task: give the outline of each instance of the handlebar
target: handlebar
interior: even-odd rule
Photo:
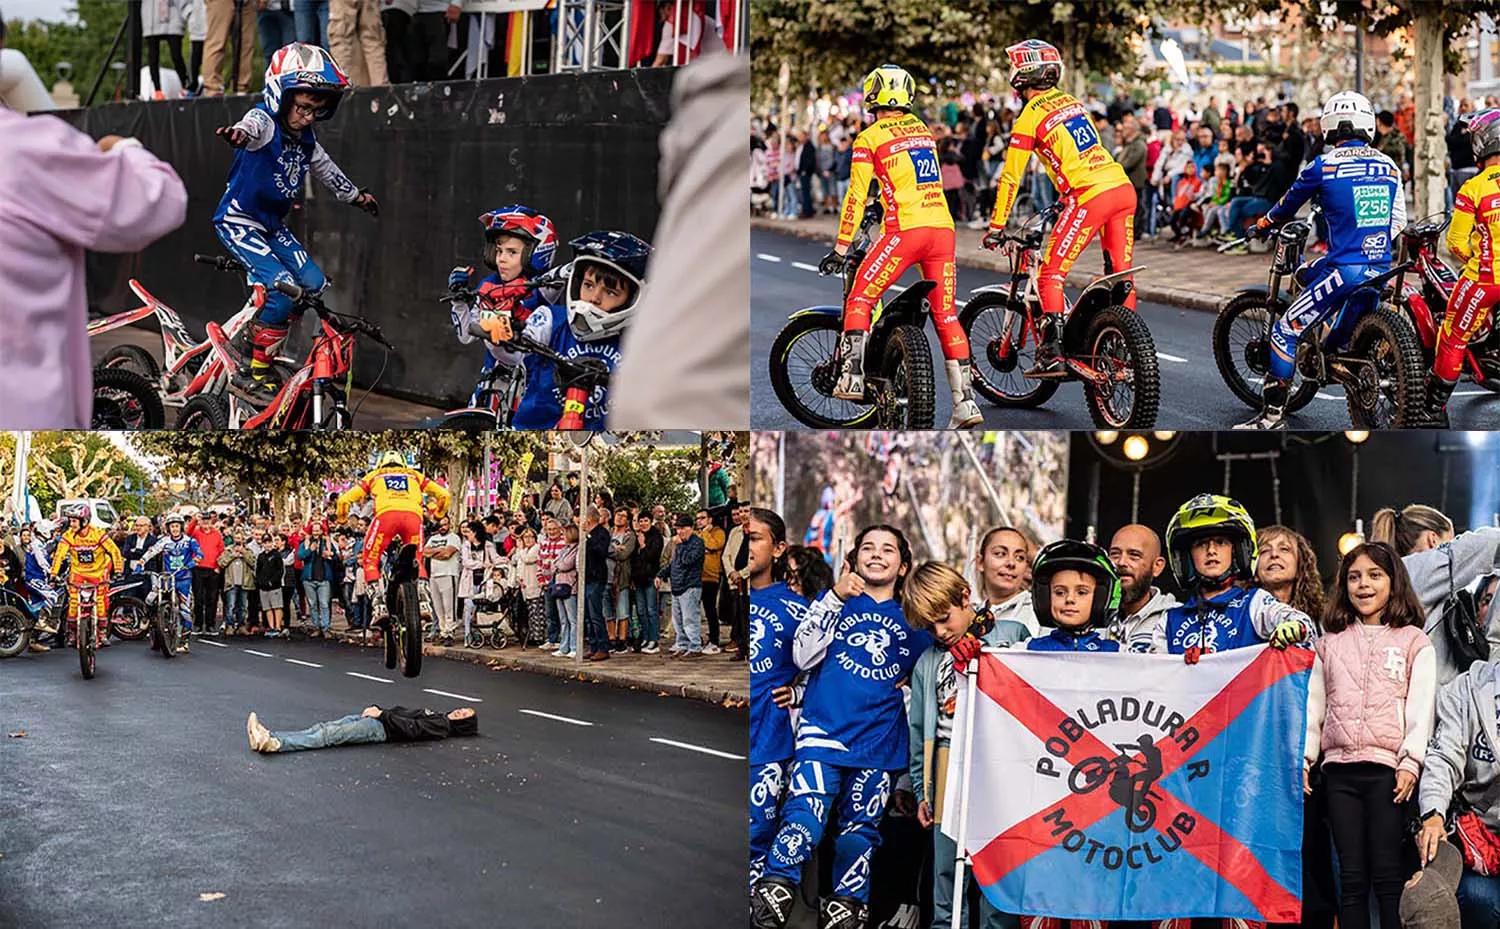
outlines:
[[[295,283],[284,281],[278,281],[272,286],[279,292],[296,302],[312,309],[324,320],[337,329],[347,332],[356,332],[366,335],[378,344],[394,352],[395,348],[386,338],[378,325],[364,318],[335,311],[326,306],[319,295],[310,293]]]
[[[192,256],[195,262],[211,266],[221,271],[233,273],[246,273],[247,270],[244,265],[234,258],[229,256],[211,255],[196,253]]]
[[[590,387],[600,383],[607,383],[610,375],[608,368],[602,360],[586,356],[569,358],[519,332],[514,334],[509,342],[495,342],[487,331],[477,323],[471,323],[468,328],[469,334],[489,344],[513,349],[552,361],[565,375],[565,380],[583,379],[590,381]]]

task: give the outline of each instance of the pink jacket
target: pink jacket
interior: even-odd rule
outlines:
[[[86,332],[85,249],[106,252],[135,252],[184,223],[188,193],[173,169],[130,139],[102,154],[93,140],[52,115],[28,117],[0,105],[0,382],[5,385],[0,400],[0,429],[86,429],[90,426],[92,391],[90,351]]]
[[[1434,721],[1436,686],[1436,662],[1431,642],[1421,628],[1412,626],[1398,628],[1357,624],[1317,640],[1318,665],[1314,668],[1309,697],[1309,734],[1320,733],[1318,742],[1310,742],[1308,754],[1316,755],[1313,745],[1320,745],[1327,763],[1373,762],[1419,775]]]

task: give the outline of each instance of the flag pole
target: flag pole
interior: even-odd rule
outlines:
[[[960,790],[959,820],[957,837],[952,919],[950,929],[959,929],[963,924],[963,909],[966,896],[966,859],[967,819],[972,752],[973,725],[977,684],[977,666],[980,659],[976,657],[966,669],[966,693],[961,783]]]

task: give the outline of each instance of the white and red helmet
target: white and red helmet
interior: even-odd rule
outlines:
[[[268,108],[279,118],[292,92],[311,91],[321,93],[328,101],[315,117],[321,121],[332,117],[343,94],[350,87],[347,77],[327,51],[319,46],[297,42],[284,46],[272,54],[265,73],[263,99]]]
[[[486,243],[494,243],[498,237],[503,235],[515,237],[527,242],[527,249],[523,259],[523,266],[529,278],[547,272],[552,266],[557,249],[558,239],[552,222],[544,215],[529,206],[515,204],[496,209],[481,215],[480,222],[485,226]],[[486,249],[485,264],[494,267]]]
[[[1048,89],[1055,86],[1060,82],[1063,71],[1061,55],[1056,47],[1042,40],[1029,39],[1008,47],[1006,51],[1011,68],[1010,85],[1017,90],[1032,88],[1037,89]]]

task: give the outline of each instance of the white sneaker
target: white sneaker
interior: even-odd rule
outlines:
[[[660,650],[658,644],[655,642],[651,642],[641,647],[641,653],[653,655],[658,654]]]
[[[568,653],[559,647],[555,650],[550,653],[554,657],[565,657]]]
[[[710,643],[704,646],[702,650],[702,654],[717,654],[721,652],[721,648],[717,645]]]

